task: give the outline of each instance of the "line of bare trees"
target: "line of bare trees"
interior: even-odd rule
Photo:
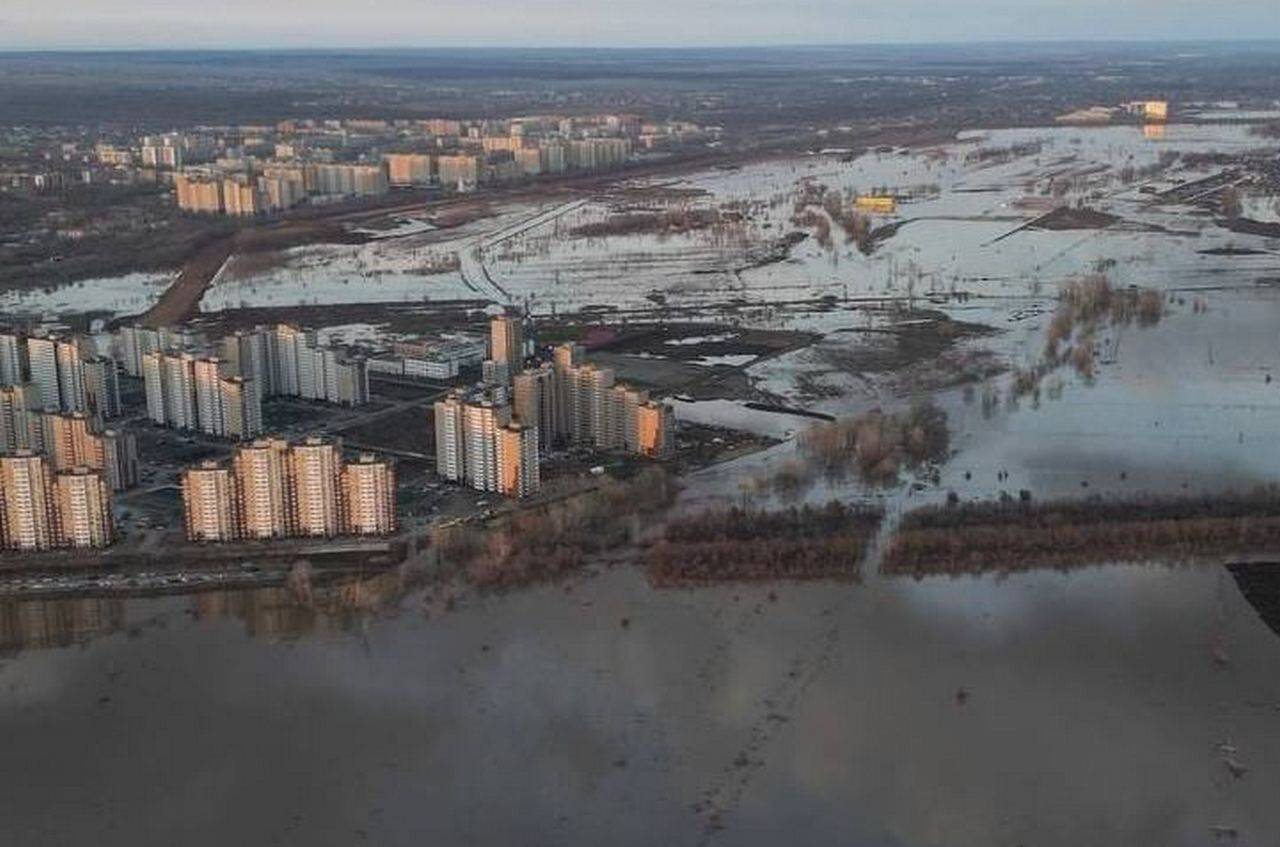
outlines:
[[[904,516],[883,557],[880,568],[887,573],[923,574],[1021,570],[1042,567],[1071,567],[1110,561],[1178,560],[1198,556],[1245,554],[1280,550],[1280,491],[1265,487],[1244,495],[1230,494],[1214,497],[1119,501],[1096,499],[1035,504],[1027,502],[996,502],[923,508]]]
[[[825,578],[858,579],[859,563],[868,538],[876,531],[884,515],[878,508],[854,507],[833,500],[820,508],[807,506],[773,511],[735,508],[715,509],[668,523],[663,538],[649,547],[644,558],[652,584],[662,587],[709,584],[718,582]]]

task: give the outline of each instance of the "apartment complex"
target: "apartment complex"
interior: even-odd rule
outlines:
[[[107,546],[114,540],[114,525],[110,492],[102,474],[84,467],[76,467],[57,473],[47,458],[23,450],[0,457],[0,549],[19,551],[38,551],[59,548],[99,548]]]
[[[198,358],[190,352],[157,352],[147,353],[143,358],[143,375],[148,415],[155,423],[179,429],[198,430],[212,435],[237,439],[253,438],[262,432],[261,395],[251,379],[228,374],[225,360],[214,358]]]
[[[29,337],[11,332],[0,333],[0,386],[11,386],[30,382],[38,392],[38,408],[71,412],[82,412],[105,418],[119,416],[121,408],[117,368],[113,360],[86,354],[79,339],[72,337]]]
[[[274,163],[258,170],[238,160],[230,160],[227,165],[186,169],[174,176],[175,195],[180,209],[195,213],[246,217],[283,211],[298,205],[310,197],[331,198],[378,196],[387,192],[389,185],[388,175],[382,164]]]
[[[238,447],[230,463],[204,462],[183,472],[182,483],[186,532],[189,540],[205,542],[283,538],[387,534],[395,531],[395,469],[390,463],[367,454],[350,463],[343,461],[341,443],[314,437],[293,444],[279,439],[263,439]]]
[[[439,475],[481,490],[521,497],[536,491],[539,485],[538,457],[557,446],[576,446],[607,451],[623,451],[655,458],[667,458],[673,450],[675,422],[670,406],[652,401],[646,391],[616,383],[613,370],[584,363],[580,346],[566,343],[554,350],[553,360],[525,371],[516,360],[509,387],[505,382],[507,362],[487,361],[483,384],[454,392],[434,406],[437,465]],[[512,325],[520,327],[516,320],[494,319],[492,349],[508,352],[524,342],[512,340]]]
[[[364,357],[351,355],[341,348],[320,344],[315,332],[283,324],[272,326],[261,326],[224,337],[219,345],[229,371],[244,378],[254,380],[262,396],[291,396],[349,406],[363,405],[369,401],[368,364]]]
[[[234,332],[211,346],[198,337],[134,327],[122,329],[115,342],[126,363],[136,362],[144,383],[149,418],[159,424],[237,439],[251,439],[263,431],[261,399],[268,396],[293,396],[351,406],[369,402],[368,367],[364,357],[348,355],[343,349],[317,344],[315,333],[283,325]]]
[[[79,412],[67,413],[44,411],[28,406],[24,400],[30,386],[0,387],[0,454],[26,451],[46,455],[56,472],[66,471],[79,466],[102,473],[112,491],[120,491],[136,485],[138,477],[138,457],[135,435],[115,429],[101,429],[97,419]]]
[[[540,481],[538,466],[538,437],[536,425],[526,426],[512,421],[512,410],[505,390],[491,386],[453,392],[434,406],[438,473],[448,479],[465,484],[478,490],[491,491],[512,496],[524,496],[536,492]]]

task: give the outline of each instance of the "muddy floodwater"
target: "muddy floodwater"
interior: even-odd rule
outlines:
[[[915,580],[866,575],[864,582],[655,592],[638,571],[624,566],[563,585],[463,601],[456,610],[425,614],[416,595],[373,617],[321,622],[252,597],[31,603],[4,606],[6,653],[0,664],[0,717],[8,766],[0,797],[0,815],[12,844],[516,844],[1197,845],[1213,843],[1215,826],[1233,828],[1239,844],[1273,844],[1280,827],[1280,640],[1223,567],[1101,566],[1072,572]]]

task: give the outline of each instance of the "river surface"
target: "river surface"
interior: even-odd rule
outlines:
[[[494,844],[1200,845],[1214,843],[1213,827],[1235,827],[1237,844],[1274,844],[1280,829],[1280,641],[1223,568],[1156,565],[917,580],[865,575],[863,582],[654,591],[638,569],[621,566],[574,582],[464,600],[452,611],[411,594],[381,614],[330,620],[291,608],[278,592],[129,601],[78,600],[4,606],[6,652],[0,663],[0,718],[8,767],[0,784],[0,816],[13,845]],[[1249,768],[1237,779],[1227,762]]]

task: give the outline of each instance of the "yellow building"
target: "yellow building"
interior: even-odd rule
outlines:
[[[896,213],[896,200],[893,196],[873,195],[857,196],[854,206],[857,211],[866,214],[876,214],[888,215]]]
[[[432,173],[432,167],[431,156],[424,154],[388,154],[383,157],[386,164],[390,184],[394,186],[423,186],[431,183]]]
[[[221,181],[211,176],[179,174],[174,179],[178,205],[181,210],[205,214],[220,214],[223,210]]]
[[[662,403],[650,402],[641,405],[637,410],[637,425],[638,453],[653,458],[666,458],[674,451],[674,416],[670,407]]]

